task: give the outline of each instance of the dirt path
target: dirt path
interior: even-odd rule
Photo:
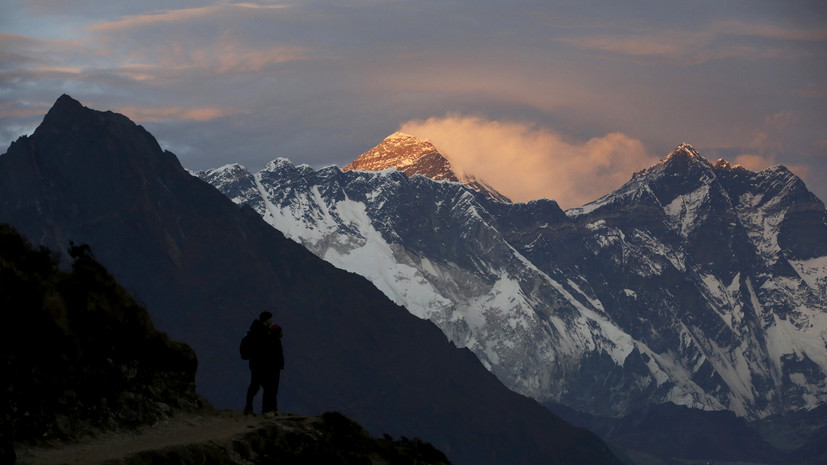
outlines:
[[[273,419],[266,419],[261,416],[245,416],[238,412],[222,411],[214,413],[181,415],[161,424],[136,432],[103,435],[85,442],[49,447],[17,449],[17,463],[21,465],[94,465],[108,460],[121,458],[142,451],[187,444],[214,441],[230,438],[248,431],[266,422],[282,421],[286,419],[296,420],[301,417],[280,416]]]

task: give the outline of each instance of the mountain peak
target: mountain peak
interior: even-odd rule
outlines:
[[[89,108],[67,94],[62,94],[55,102],[45,116],[41,125],[35,130],[35,134],[43,134],[59,132],[67,134],[72,133],[78,137],[82,134],[91,139],[99,138],[104,128],[117,128],[115,132],[125,132],[137,136],[140,131],[142,137],[149,136],[154,142],[154,137],[148,134],[144,129],[133,122],[127,117],[121,114],[110,111],[100,111]],[[134,131],[137,127],[138,131]]]
[[[343,171],[357,170],[368,171],[382,171],[388,169],[395,169],[404,173],[409,177],[418,174],[440,181],[460,182],[476,190],[497,201],[511,203],[510,199],[498,192],[481,180],[477,179],[470,175],[457,174],[450,163],[429,140],[420,138],[398,131],[385,138],[379,145],[364,153],[345,167]]]
[[[412,135],[399,131],[397,131],[385,138],[386,141],[411,141],[413,142],[430,144],[430,141],[416,137]]]
[[[56,101],[44,117],[44,123],[52,122],[59,123],[64,120],[76,119],[79,113],[83,111],[85,108],[81,103],[70,96],[66,94],[62,94]]]
[[[657,163],[649,167],[634,173],[632,177],[633,180],[658,173],[669,172],[687,174],[691,167],[712,167],[712,164],[707,160],[689,143],[683,142]]]
[[[355,170],[380,171],[391,168],[401,171],[408,175],[419,174],[438,180],[458,181],[449,161],[442,155],[430,141],[422,139],[400,132],[395,132],[383,140],[379,145],[364,153],[344,168],[343,171]]]
[[[732,164],[724,158],[719,158],[713,166],[714,169],[719,170],[746,170],[739,164]]]
[[[57,100],[50,111],[68,109],[76,109],[83,108],[83,105],[77,100],[76,100],[67,94],[62,94]]]
[[[669,160],[675,158],[694,159],[701,160],[705,160],[693,146],[688,143],[683,142],[674,149],[664,160]]]

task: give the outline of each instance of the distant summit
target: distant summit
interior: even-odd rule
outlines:
[[[455,174],[450,163],[436,148],[430,141],[422,139],[400,132],[395,132],[383,140],[379,145],[364,153],[342,170],[382,171],[391,168],[401,171],[408,175],[421,174],[432,179],[459,182],[459,178]]]
[[[673,168],[680,166],[685,167],[691,165],[705,168],[712,168],[716,170],[735,170],[746,171],[740,164],[732,164],[727,160],[723,158],[719,158],[714,163],[700,154],[693,146],[688,143],[684,142],[679,145],[670,153],[663,158],[656,164],[635,174],[635,176],[653,171],[664,167]]]
[[[677,157],[678,158],[690,158],[702,160],[704,159],[696,149],[691,145],[689,143],[683,142],[674,149],[670,154],[665,157],[666,160]]]
[[[439,181],[459,182],[478,191],[495,200],[511,204],[511,200],[483,182],[469,175],[457,175],[451,164],[430,141],[422,139],[400,132],[395,132],[383,140],[379,145],[364,153],[344,168],[343,171],[357,170],[364,171],[381,171],[392,168],[402,172],[410,177],[417,174]]]

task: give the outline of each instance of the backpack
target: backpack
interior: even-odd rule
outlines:
[[[240,353],[242,360],[249,360],[252,356],[254,351],[254,347],[255,343],[254,338],[249,331],[242,339],[240,345]]]

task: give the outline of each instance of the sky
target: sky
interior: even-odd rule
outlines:
[[[564,208],[578,207],[612,191],[686,141],[712,162],[721,157],[755,171],[782,163],[798,175],[822,201],[827,201],[827,4],[822,0],[630,0],[625,2],[580,0],[454,0],[226,1],[0,0],[0,153],[21,135],[30,134],[60,95],[66,93],[92,109],[121,112],[146,128],[191,171],[238,163],[256,172],[278,156],[315,167],[344,166],[397,130],[431,140],[458,169],[477,176],[516,201],[553,198]]]

